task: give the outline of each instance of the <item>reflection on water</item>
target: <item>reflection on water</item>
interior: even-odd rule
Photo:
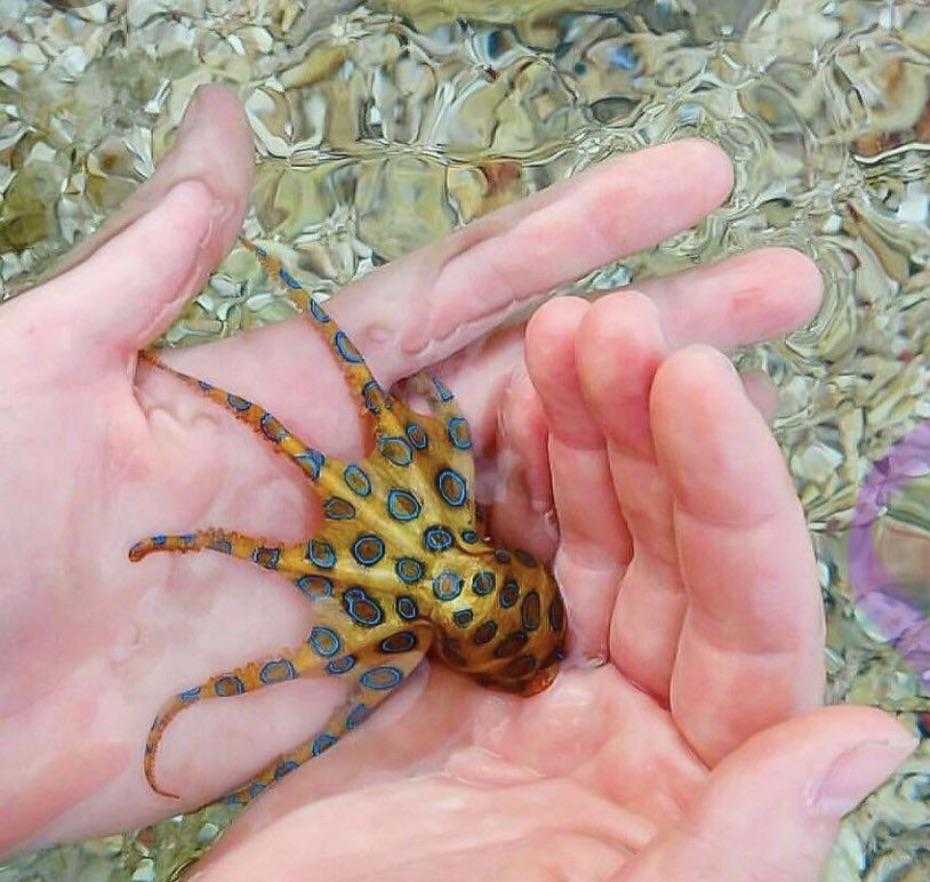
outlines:
[[[923,623],[928,607],[928,479],[922,472],[890,492],[868,521],[870,555],[889,577],[860,601],[847,554],[860,486],[894,444],[929,416],[926,328],[930,327],[927,153],[930,149],[930,13],[919,0],[749,0],[624,2],[517,0],[503,5],[474,0],[269,1],[255,19],[250,6],[209,0],[100,2],[66,15],[37,0],[2,0],[0,35],[0,277],[3,297],[15,293],[116,207],[163,155],[190,94],[202,81],[223,80],[238,88],[249,109],[260,157],[250,230],[290,240],[303,279],[324,293],[494,208],[549,185],[613,153],[690,134],[714,138],[737,160],[737,186],[731,202],[699,229],[582,280],[578,288],[594,291],[760,245],[788,244],[811,253],[827,277],[827,303],[812,326],[784,341],[739,353],[740,366],[766,368],[784,391],[778,429],[815,537],[829,622],[830,697],[910,708],[926,662]],[[827,877],[833,882],[930,879],[925,840],[930,819],[927,744],[905,772],[846,823]],[[226,818],[214,809],[145,832],[27,858],[0,870],[0,881],[167,879],[219,831]],[[288,312],[275,297],[254,289],[234,254],[167,336],[172,343],[191,343],[279,319]]]

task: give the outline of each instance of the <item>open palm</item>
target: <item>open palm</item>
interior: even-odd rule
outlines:
[[[822,619],[810,548],[797,500],[776,445],[729,362],[709,346],[688,346],[672,354],[660,311],[643,296],[618,293],[591,305],[579,300],[554,300],[536,312],[525,334],[531,386],[516,380],[523,419],[548,441],[559,530],[557,568],[573,611],[576,664],[533,701],[487,693],[440,667],[423,672],[359,737],[287,781],[252,808],[199,867],[198,882],[317,877],[344,880],[601,879],[646,880],[814,880],[839,819],[907,748],[909,740],[878,712],[851,708],[814,712],[823,692]],[[856,755],[866,731],[879,754]],[[583,664],[599,646],[606,648],[604,665]],[[521,433],[525,446],[533,447],[528,427]]]
[[[880,715],[849,709],[775,725],[817,705],[822,687],[820,610],[803,520],[776,447],[732,371],[698,341],[723,348],[784,331],[805,318],[817,303],[818,278],[805,259],[785,251],[761,252],[646,286],[646,294],[553,303],[535,317],[526,334],[525,374],[521,327],[483,338],[511,312],[554,286],[688,226],[726,197],[731,175],[725,158],[709,144],[686,142],[619,159],[495,215],[354,285],[331,306],[385,385],[427,365],[439,365],[471,419],[484,475],[499,475],[501,491],[491,516],[497,538],[553,554],[573,618],[574,660],[610,659],[605,666],[568,669],[550,691],[528,702],[488,693],[436,667],[420,674],[355,736],[260,800],[216,857],[227,879],[265,848],[292,832],[289,860],[329,861],[355,879],[347,854],[362,860],[357,825],[378,821],[378,843],[397,845],[417,821],[432,831],[411,861],[435,879],[435,860],[467,877],[479,848],[488,868],[522,866],[556,875],[558,850],[538,855],[541,836],[589,864],[594,878],[617,871],[632,852],[642,867],[694,806],[727,787],[726,762],[709,778],[707,772],[758,732],[728,763],[754,762],[785,786],[867,737],[900,756],[908,741]],[[164,329],[234,241],[250,185],[251,144],[240,108],[222,89],[207,89],[197,99],[174,152],[125,210],[55,278],[3,308],[0,318],[0,453],[9,469],[0,477],[0,502],[11,515],[0,539],[0,629],[7,675],[0,686],[0,807],[0,849],[141,825],[180,808],[148,790],[141,773],[141,750],[151,718],[166,696],[231,666],[303,639],[309,609],[286,582],[218,556],[127,563],[126,550],[141,535],[217,524],[293,542],[314,532],[316,504],[292,469],[219,411],[165,375],[136,367],[135,353]],[[169,363],[261,402],[313,445],[348,459],[366,445],[357,412],[322,344],[298,321],[173,356]],[[189,809],[219,795],[313,731],[338,697],[335,683],[303,680],[234,701],[209,703],[182,716],[167,735],[159,775]],[[303,832],[315,811],[323,824],[344,816],[347,834],[309,842]],[[825,842],[839,809],[833,804],[822,822]]]

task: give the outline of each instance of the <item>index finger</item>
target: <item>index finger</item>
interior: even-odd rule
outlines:
[[[695,224],[726,200],[733,182],[731,162],[722,149],[707,141],[688,139],[618,156],[472,223],[443,240],[407,256],[350,286],[330,303],[335,318],[345,326],[380,378],[389,383],[451,355],[551,291],[612,261],[651,246]]]
[[[799,501],[781,453],[761,415],[746,396],[736,371],[724,356],[707,346],[690,346],[669,357],[658,371],[652,388],[650,406],[658,463],[672,490],[674,502],[674,530],[687,604],[672,680],[670,700],[673,714],[693,747],[706,762],[714,764],[751,735],[821,703],[824,686],[824,620],[812,547]]]
[[[721,148],[694,138],[615,157],[470,224],[440,242],[422,248],[358,280],[327,302],[327,308],[365,357],[375,376],[386,386],[455,354],[555,288],[625,255],[654,245],[668,236],[693,225],[727,198],[732,184],[732,164]],[[339,412],[347,400],[335,365],[330,362],[326,345],[299,322],[286,322],[202,347],[166,352],[165,361],[179,370],[201,376],[209,373],[212,381],[254,398],[315,444],[347,452],[331,429],[328,415]],[[307,387],[305,365],[316,365],[316,383]],[[480,449],[486,436],[475,426],[475,449]],[[479,354],[486,362],[487,348]]]

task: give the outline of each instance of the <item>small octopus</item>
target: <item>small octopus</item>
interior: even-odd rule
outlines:
[[[165,366],[148,350],[141,357],[218,403],[288,458],[320,489],[325,526],[301,544],[269,543],[228,530],[210,529],[182,535],[157,535],[134,544],[128,555],[132,562],[158,551],[190,552],[211,550],[243,559],[286,576],[311,603],[313,624],[303,644],[274,657],[250,662],[173,696],[160,710],[150,730],[144,753],[144,773],[155,793],[178,798],[155,784],[156,751],[167,726],[179,712],[202,700],[233,696],[303,676],[328,676],[350,680],[349,697],[312,739],[280,757],[226,798],[242,805],[311,758],[320,755],[357,726],[416,669],[428,652],[485,685],[528,697],[550,686],[564,654],[567,614],[557,585],[550,572],[527,552],[493,547],[480,526],[474,494],[474,465],[469,427],[443,382],[422,372],[412,379],[415,390],[427,400],[432,416],[420,415],[378,384],[350,339],[275,257],[245,239],[271,281],[283,283],[292,302],[328,342],[373,427],[374,443],[370,457],[355,463],[339,461],[307,445],[258,404]]]

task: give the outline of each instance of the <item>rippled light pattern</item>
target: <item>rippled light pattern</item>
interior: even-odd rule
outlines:
[[[620,152],[695,133],[716,140],[737,160],[737,183],[732,200],[700,228],[581,280],[573,289],[593,292],[762,245],[790,245],[811,253],[825,274],[827,301],[813,325],[784,341],[739,352],[740,367],[766,369],[782,390],[782,408],[776,426],[814,534],[828,619],[830,697],[907,709],[922,685],[920,634],[928,608],[928,479],[920,473],[887,490],[883,503],[864,514],[859,491],[897,444],[930,416],[926,354],[930,324],[930,179],[930,10],[919,0],[718,0],[714,3],[532,0],[488,4],[485,0],[340,0],[219,3],[207,0],[99,2],[64,12],[40,0],[1,0],[0,5],[0,191],[0,299],[17,293],[117,207],[163,156],[195,86],[218,80],[237,88],[250,112],[260,159],[248,234],[293,242],[292,265],[306,286],[324,294],[460,225]],[[926,742],[901,775],[847,821],[825,879],[832,882],[930,879],[928,852],[930,753]],[[147,831],[26,857],[0,869],[1,882],[171,879],[228,821],[226,810],[215,808]],[[237,250],[166,336],[170,344],[189,344],[282,319],[291,313],[285,300],[260,289]],[[863,591],[855,578],[857,531],[867,527],[871,564],[885,568],[898,591]],[[930,732],[930,718],[901,718]]]

